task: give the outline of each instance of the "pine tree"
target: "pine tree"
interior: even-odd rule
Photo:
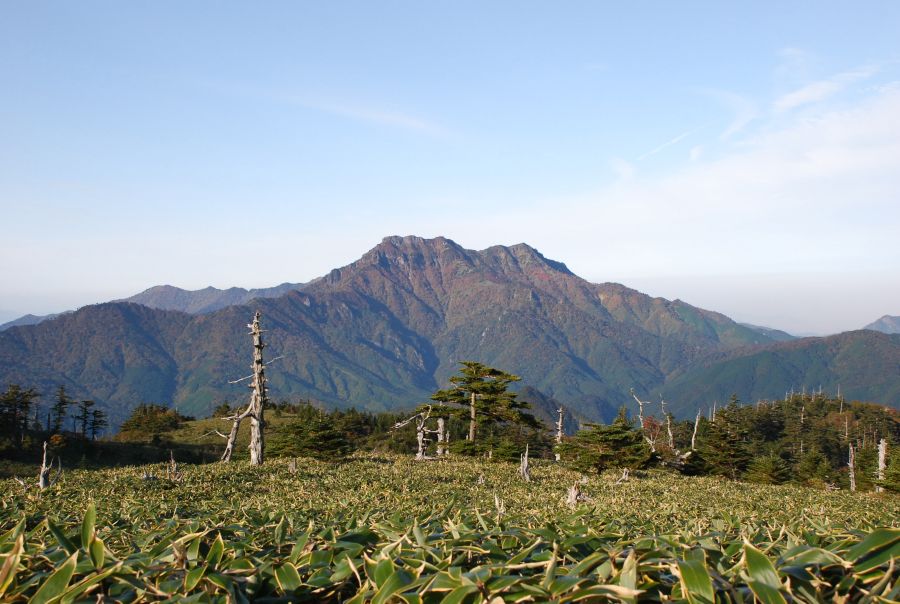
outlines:
[[[93,409],[91,412],[91,416],[88,425],[88,430],[91,436],[91,441],[96,440],[97,437],[108,425],[107,417],[105,412],[99,409]]]
[[[747,468],[752,458],[749,443],[748,429],[743,425],[740,408],[733,402],[717,413],[715,420],[709,423],[704,440],[699,447],[701,452],[709,467],[711,472],[735,479],[739,478]]]
[[[62,431],[69,407],[76,402],[69,398],[66,394],[64,386],[59,386],[56,400],[51,409],[51,427],[50,432],[53,434],[58,434]]]
[[[566,440],[558,447],[563,459],[568,460],[573,467],[581,471],[595,470],[599,473],[608,468],[621,468],[638,469],[646,467],[653,460],[653,455],[641,433],[635,429],[627,415],[627,410],[623,406],[611,425],[587,424],[587,429],[581,430],[571,438]]]
[[[494,422],[509,422],[530,425],[536,424],[536,420],[529,414],[523,412],[531,406],[527,403],[516,399],[516,395],[508,389],[510,384],[521,379],[519,377],[474,361],[462,361],[459,375],[450,378],[451,387],[434,393],[431,400],[459,406],[453,410],[455,415],[469,420],[468,441],[475,443],[478,426]]]
[[[833,477],[832,467],[828,460],[818,448],[813,448],[805,453],[799,460],[795,467],[794,474],[794,480],[803,484],[814,486],[823,486],[831,481]]]
[[[28,420],[31,409],[34,405],[38,394],[34,389],[22,389],[19,385],[9,384],[6,392],[0,395],[0,433],[11,438],[16,445],[21,446],[28,428]]]
[[[765,484],[781,484],[787,482],[790,478],[790,469],[788,465],[781,457],[774,453],[769,453],[753,459],[748,468],[746,475],[747,480],[754,482]]]
[[[900,449],[896,448],[890,453],[883,481],[880,481],[878,484],[888,491],[895,493],[900,493]]]
[[[93,400],[83,400],[78,403],[77,414],[75,418],[81,429],[81,433],[82,439],[86,439],[87,437],[88,426],[91,414],[91,409],[95,404]]]
[[[323,413],[318,413],[313,417],[289,422],[278,429],[271,437],[267,449],[272,456],[291,457],[309,457],[325,460],[339,460],[352,453],[354,448],[346,435],[329,416]]]

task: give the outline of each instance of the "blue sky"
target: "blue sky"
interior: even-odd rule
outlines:
[[[0,318],[56,311],[135,293],[159,282],[187,288],[267,285],[310,279],[354,260],[388,234],[445,235],[472,249],[525,241],[592,281],[617,280],[651,294],[680,299],[748,321],[803,333],[826,333],[859,327],[885,314],[900,314],[900,3],[725,3],[333,2],[327,3],[31,2],[0,4],[0,215],[7,226],[0,242]]]

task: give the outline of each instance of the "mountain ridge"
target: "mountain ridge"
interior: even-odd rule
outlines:
[[[900,316],[885,315],[877,320],[865,326],[863,329],[873,330],[888,334],[895,334],[900,333]]]
[[[618,283],[590,283],[524,243],[469,251],[448,238],[387,237],[356,261],[276,297],[263,297],[199,314],[154,309],[125,301],[94,305],[47,323],[0,332],[0,380],[38,386],[46,394],[61,383],[81,397],[94,398],[119,418],[139,402],[175,403],[182,412],[203,416],[223,400],[242,400],[245,391],[227,382],[246,374],[250,348],[244,327],[255,309],[262,311],[271,358],[282,356],[268,371],[273,398],[307,397],[331,406],[355,406],[372,410],[404,408],[421,402],[458,370],[458,361],[474,359],[523,376],[522,387],[532,387],[549,399],[555,399],[586,421],[608,420],[631,399],[628,389],[652,393],[712,359],[724,363],[753,349],[774,344],[772,339],[715,312],[694,307],[682,301],[651,297]],[[73,337],[91,342],[90,347],[68,345]],[[109,322],[108,333],[98,326]]]

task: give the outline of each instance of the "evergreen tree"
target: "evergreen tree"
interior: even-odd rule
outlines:
[[[885,471],[884,480],[877,483],[888,491],[895,493],[900,493],[900,449],[896,448],[889,454],[889,457]]]
[[[122,425],[119,433],[116,438],[125,441],[141,441],[158,437],[163,433],[176,429],[185,418],[181,416],[174,410],[162,405],[143,403],[134,408],[130,416]]]
[[[765,484],[781,484],[787,482],[790,478],[790,469],[787,463],[776,453],[772,452],[753,459],[748,468],[746,475],[747,480],[754,482]]]
[[[10,438],[16,445],[21,446],[28,428],[28,420],[31,409],[34,405],[38,394],[34,389],[22,389],[19,385],[9,384],[6,392],[0,395],[0,434]]]
[[[746,469],[752,458],[747,427],[743,423],[739,406],[733,401],[728,406],[718,412],[714,421],[710,422],[703,442],[699,447],[701,452],[709,467],[711,472],[735,479],[739,478]]]
[[[78,403],[77,414],[75,418],[81,429],[81,433],[82,439],[86,439],[87,437],[88,426],[91,415],[91,409],[95,404],[93,400],[83,400]]]
[[[91,412],[91,417],[88,426],[88,430],[91,436],[91,441],[96,440],[97,436],[108,426],[108,423],[105,412],[99,409],[93,409]]]
[[[794,479],[800,483],[812,486],[823,486],[829,483],[833,478],[833,472],[832,467],[828,460],[818,448],[813,448],[807,452],[801,457],[796,465],[794,473]]]
[[[59,386],[56,400],[51,408],[51,423],[50,432],[53,434],[59,434],[62,430],[68,413],[68,409],[75,401],[69,398],[66,394],[64,386]]]
[[[648,466],[654,456],[639,430],[635,429],[627,415],[624,405],[611,425],[587,424],[587,429],[581,430],[572,437],[564,441],[558,448],[561,454],[574,468],[584,472],[592,470],[600,472],[608,468],[619,468],[640,469]]]
[[[340,460],[353,452],[354,448],[347,436],[335,423],[329,416],[323,413],[319,413],[314,417],[294,420],[280,427],[270,438],[267,449],[271,455],[285,457],[309,457],[325,460]]]
[[[523,411],[531,406],[527,402],[517,401],[515,393],[508,390],[510,384],[521,379],[519,377],[474,361],[462,361],[459,375],[451,376],[450,380],[452,387],[435,392],[432,396],[432,400],[459,406],[453,409],[453,414],[458,417],[469,420],[468,441],[475,442],[478,427],[494,422],[509,422],[527,425],[536,425],[536,419]]]

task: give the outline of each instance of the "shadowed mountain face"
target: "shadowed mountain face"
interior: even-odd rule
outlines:
[[[900,316],[895,316],[885,315],[876,321],[864,327],[864,329],[877,331],[888,334],[896,334],[900,333]]]
[[[223,399],[233,402],[247,398],[245,385],[227,383],[248,373],[252,350],[246,326],[256,308],[262,311],[268,359],[279,357],[267,370],[273,399],[305,397],[336,406],[354,406],[374,410],[404,408],[423,401],[454,373],[460,360],[476,360],[522,376],[521,386],[535,388],[586,420],[609,420],[621,404],[629,402],[629,387],[645,393],[659,389],[673,376],[683,376],[711,355],[721,355],[746,347],[770,345],[773,340],[720,314],[695,308],[683,302],[653,298],[618,284],[591,284],[524,244],[472,252],[445,238],[388,237],[358,260],[283,296],[258,298],[252,305],[233,305],[200,315],[152,309],[122,302],[92,306],[36,326],[12,328],[0,334],[0,381],[38,386],[48,399],[57,384],[67,385],[78,398],[94,398],[119,418],[140,402],[175,403],[183,413],[204,415]]]

